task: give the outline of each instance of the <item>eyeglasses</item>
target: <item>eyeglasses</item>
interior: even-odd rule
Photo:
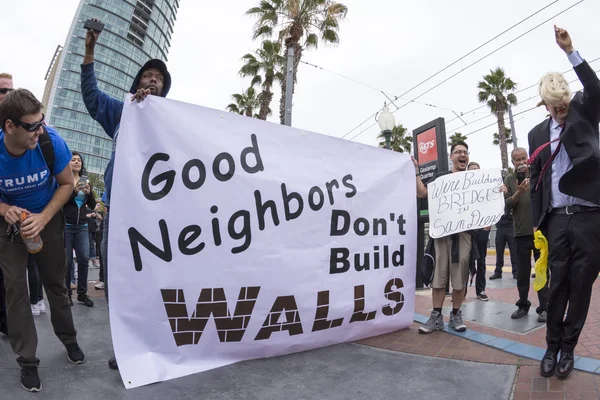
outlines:
[[[454,155],[469,155],[469,151],[463,150],[457,150],[452,153]]]
[[[17,121],[14,123],[22,127],[29,132],[34,132],[38,130],[44,123],[45,116],[43,113],[41,121],[33,123],[26,123],[21,121]]]
[[[9,92],[15,90],[12,88],[0,88],[0,94],[7,94]]]

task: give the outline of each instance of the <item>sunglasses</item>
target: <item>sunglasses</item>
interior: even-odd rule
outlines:
[[[12,88],[0,88],[0,94],[7,94],[9,92],[15,90]]]
[[[43,113],[41,121],[33,123],[27,123],[20,121],[16,121],[15,124],[20,126],[24,128],[26,131],[30,132],[34,132],[38,130],[44,123],[45,116]]]

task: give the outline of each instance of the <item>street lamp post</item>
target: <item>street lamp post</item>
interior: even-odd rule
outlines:
[[[395,125],[395,119],[394,114],[390,112],[385,102],[384,101],[384,106],[378,117],[377,121],[384,136],[386,145],[386,149],[391,150],[391,139],[392,131]]]

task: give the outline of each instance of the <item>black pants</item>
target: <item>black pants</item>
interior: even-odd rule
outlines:
[[[475,232],[475,238],[478,250],[479,257],[476,261],[476,280],[475,284],[476,288],[476,294],[478,295],[485,291],[486,283],[486,259],[488,243],[489,239],[490,231],[481,229]]]
[[[43,299],[43,287],[41,282],[37,265],[35,261],[35,256],[29,253],[27,263],[27,270],[29,289],[29,296],[31,305],[36,304]]]
[[[515,237],[517,258],[517,288],[518,286],[519,300],[515,303],[519,308],[529,310],[531,303],[528,299],[528,295],[530,288],[531,279],[530,279],[532,267],[531,260],[532,253],[535,248],[533,235],[529,235],[525,236]],[[546,284],[541,290],[537,292],[538,298],[540,305],[536,311],[539,313],[546,311],[548,300],[548,280]]]
[[[549,243],[549,264],[551,271],[551,279],[549,291],[546,341],[550,351],[573,351],[577,343],[587,317],[593,285],[597,278],[600,271],[600,211],[578,213],[571,215],[549,215],[546,232]],[[563,317],[568,304],[567,316]]]
[[[496,264],[495,273],[502,274],[502,269],[504,265],[504,256],[505,246],[508,244],[510,254],[510,258],[512,266],[512,273],[515,277],[517,274],[517,252],[514,237],[514,229],[512,225],[508,226],[497,226],[495,241],[496,251]]]
[[[6,302],[5,298],[6,294],[4,282],[4,279],[1,268],[0,271],[0,327],[5,327],[8,325],[7,324]]]

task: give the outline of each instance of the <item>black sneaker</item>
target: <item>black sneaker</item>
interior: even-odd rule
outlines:
[[[84,354],[79,346],[77,342],[73,343],[72,343],[65,346],[67,351],[67,357],[69,361],[73,364],[82,364],[85,362],[85,358]]]
[[[78,301],[88,307],[93,307],[94,305],[94,304],[91,299],[86,295],[88,294],[79,294],[77,298]]]
[[[502,275],[498,273],[495,272],[495,273],[490,276],[489,279],[490,280],[494,280],[503,278],[502,277]]]
[[[489,299],[487,295],[486,296],[485,292],[481,292],[478,296],[477,294],[477,298],[482,301],[489,301]]]
[[[527,315],[529,310],[528,309],[518,308],[511,316],[512,319],[519,319]]]
[[[6,323],[0,323],[0,333],[3,333],[4,335],[8,335],[8,328]]]
[[[21,368],[21,384],[24,389],[29,392],[40,392],[42,388],[42,385],[39,378],[37,367],[33,366],[26,366]]]
[[[110,369],[115,370],[119,370],[118,365],[115,357],[113,357],[108,360],[108,365]]]

